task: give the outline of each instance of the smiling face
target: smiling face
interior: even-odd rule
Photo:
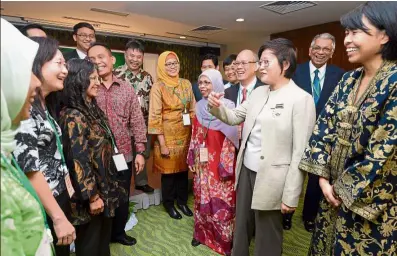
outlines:
[[[92,47],[88,53],[89,59],[90,57],[91,62],[97,65],[98,73],[99,76],[103,78],[108,76],[112,74],[113,69],[113,65],[114,65],[116,60],[115,59],[109,51],[109,50],[104,47],[100,45],[99,45]]]
[[[58,49],[57,52],[53,58],[53,59],[45,63],[42,68],[42,72],[43,80],[42,84],[43,90],[44,91],[48,93],[56,91],[62,90],[64,86],[64,81],[68,73],[68,71],[66,65],[65,60],[62,54]]]
[[[77,48],[82,51],[85,52],[89,49],[92,44],[96,42],[95,31],[85,27],[81,27],[83,28],[78,29],[76,34],[73,35],[73,38],[77,45]]]
[[[256,61],[255,55],[252,51],[248,50],[243,50],[243,51],[239,53],[236,59],[235,64],[236,72],[238,80],[243,84],[248,83],[253,80],[255,76],[258,69],[258,65]]]
[[[144,54],[138,49],[133,49],[129,48],[125,53],[125,60],[129,70],[134,71],[138,71],[141,67],[143,63]]]
[[[228,81],[234,84],[238,82],[237,76],[235,68],[235,61],[233,61],[231,65],[227,65],[224,67],[224,71]]]
[[[90,81],[90,84],[88,88],[87,89],[86,94],[89,99],[89,100],[94,98],[96,97],[98,93],[99,79],[98,72],[95,70],[92,74],[91,73],[89,77]]]
[[[368,28],[367,33],[362,30],[358,29],[354,30],[345,30],[345,36],[344,43],[348,57],[350,63],[365,63],[377,56],[379,56],[383,45],[387,43],[389,39],[385,32],[379,30],[371,24],[364,15],[362,19],[364,25]]]
[[[285,71],[289,68],[289,64],[287,63],[284,65],[283,70],[280,66],[277,58],[271,50],[267,49],[262,52],[262,54],[260,58],[260,67],[259,69],[260,79],[264,84],[273,85],[277,85],[280,80],[284,79],[284,75]]]
[[[165,64],[165,70],[167,74],[171,77],[176,77],[179,73],[180,69],[180,65],[177,59],[173,54],[169,54],[166,59]]]
[[[210,79],[207,76],[203,75],[202,75],[199,79],[198,83],[199,89],[201,93],[204,98],[207,98],[208,96],[212,91],[213,90],[213,86]]]
[[[318,38],[315,41],[313,46],[309,48],[309,55],[314,66],[318,68],[322,67],[323,65],[327,63],[330,58],[332,58],[333,52],[332,39]]]
[[[14,125],[19,125],[20,121],[27,120],[30,116],[30,111],[31,105],[34,101],[34,99],[37,94],[37,90],[41,85],[41,83],[39,79],[32,73],[28,92],[26,99],[23,106],[22,106],[21,110],[17,116],[15,117],[13,121],[12,121]]]

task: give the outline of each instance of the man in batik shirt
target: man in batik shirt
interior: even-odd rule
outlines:
[[[130,84],[134,89],[139,101],[144,119],[147,127],[148,124],[149,106],[149,95],[153,83],[152,76],[147,72],[142,69],[144,54],[144,47],[140,41],[136,40],[131,40],[126,44],[125,51],[125,64],[117,68],[114,73],[116,77]],[[146,172],[146,165],[144,169],[138,176],[134,171],[135,188],[144,192],[147,193],[153,192],[153,188],[148,185],[147,170]],[[149,135],[147,137],[147,142],[145,154],[146,160],[150,154],[150,147],[151,139]]]

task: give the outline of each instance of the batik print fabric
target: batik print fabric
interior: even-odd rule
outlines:
[[[125,64],[116,69],[114,72],[115,76],[120,79],[129,83],[134,89],[139,101],[144,119],[147,127],[148,122],[149,110],[149,101],[150,91],[152,87],[153,83],[152,77],[149,73],[142,69],[135,75],[129,70],[127,65]]]
[[[309,255],[396,255],[397,225],[397,69],[396,62],[384,62],[371,82],[361,98],[355,100],[357,91],[363,72],[362,68],[345,74],[329,100],[318,120],[300,165],[300,169],[320,176],[330,180],[336,193],[342,201],[342,205],[334,210],[323,198],[316,221],[316,227],[312,239]]]
[[[193,237],[213,250],[224,255],[230,255],[232,246],[235,215],[235,208],[236,200],[234,187],[235,179],[234,171],[236,156],[236,149],[234,145],[222,132],[210,129],[205,139],[204,139],[207,129],[198,122],[196,117],[193,124],[193,132],[188,155],[188,162],[189,166],[200,163],[199,156],[199,151],[204,141],[208,151],[210,160],[206,163],[201,163],[200,172],[194,174],[194,218],[195,220]]]
[[[17,143],[17,145],[13,154],[18,164],[25,173],[35,171],[41,171],[47,182],[55,198],[67,189],[64,180],[68,172],[66,164],[62,162],[61,156],[56,143],[56,135],[49,122],[43,109],[39,106],[40,102],[35,102],[31,109],[31,118],[22,122],[15,138]],[[56,122],[54,122],[58,134],[62,134],[60,128]]]
[[[98,194],[104,203],[104,216],[109,218],[114,217],[116,208],[118,207],[120,202],[126,202],[128,193],[123,187],[118,185],[117,170],[112,159],[114,153],[110,135],[106,131],[103,126],[107,125],[105,120],[98,120],[90,122],[84,114],[77,109],[67,108],[61,112],[60,124],[64,132],[63,140],[65,156],[70,172],[71,179],[76,191],[74,196],[71,199],[72,212],[71,216],[73,225],[80,225],[89,222],[91,218],[89,212],[89,198]]]

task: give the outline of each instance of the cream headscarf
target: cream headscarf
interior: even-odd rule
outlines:
[[[164,82],[167,86],[171,87],[175,87],[179,85],[179,75],[175,76],[177,77],[172,77],[168,75],[165,69],[165,65],[168,55],[174,55],[179,63],[179,59],[175,52],[170,51],[166,51],[161,54],[160,55],[158,59],[157,69],[157,73],[158,79]]]
[[[33,62],[38,50],[39,45],[20,33],[20,31],[7,21],[1,18],[1,152],[12,152],[15,147],[14,137],[16,132],[12,127],[12,120],[17,116],[25,102],[30,85]]]

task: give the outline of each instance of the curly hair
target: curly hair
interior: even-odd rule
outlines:
[[[91,124],[93,122],[96,120],[103,120],[107,122],[107,119],[104,113],[99,107],[94,97],[90,102],[87,100],[87,96],[86,92],[90,85],[90,76],[95,70],[95,65],[89,61],[83,59],[79,59],[75,58],[68,61],[68,75],[64,82],[64,89],[62,93],[62,106],[63,108],[67,107],[76,109],[83,113]]]

